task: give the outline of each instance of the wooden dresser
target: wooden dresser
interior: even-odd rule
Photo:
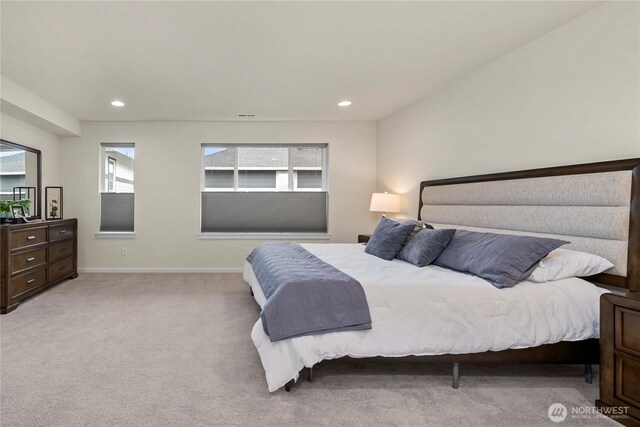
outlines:
[[[0,226],[1,237],[0,242],[0,313],[5,314],[12,311],[24,300],[63,280],[77,278],[77,219],[65,219],[44,222],[13,225],[4,225]]]
[[[600,351],[600,399],[596,401],[596,405],[601,408],[603,414],[607,415],[623,424],[630,426],[640,426],[640,292],[631,292],[627,293],[614,293],[602,295],[600,312],[601,318]]]

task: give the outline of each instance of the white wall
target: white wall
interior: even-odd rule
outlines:
[[[635,2],[605,4],[465,76],[439,91],[383,120],[378,123],[377,172],[379,190],[389,190],[403,195],[404,216],[417,216],[419,184],[422,180],[636,157],[640,157],[640,32],[639,28],[640,4]]]
[[[5,140],[36,149],[41,150],[42,172],[42,185],[40,206],[43,206],[44,194],[44,187],[49,186],[57,186],[61,185],[60,169],[60,137],[49,132],[22,121],[6,114],[0,114],[0,138]],[[44,208],[41,210],[43,217],[45,213]]]
[[[355,242],[358,233],[370,232],[376,224],[376,215],[368,211],[370,196],[376,185],[376,124],[366,122],[82,122],[81,137],[63,137],[61,167],[65,190],[65,216],[79,218],[79,267],[86,269],[132,269],[167,268],[184,269],[241,268],[248,248],[256,245],[256,241],[198,240],[199,231],[201,144],[255,142],[280,143],[329,143],[329,230],[333,242]],[[135,142],[136,240],[113,240],[97,239],[93,236],[99,227],[99,151],[101,142]],[[127,247],[128,256],[121,256],[122,247]]]
[[[3,76],[0,76],[0,106],[3,112],[23,121],[58,135],[73,136],[79,135],[80,121],[76,118],[63,111],[56,106],[41,98]]]

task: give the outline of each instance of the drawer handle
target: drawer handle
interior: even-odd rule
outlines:
[[[36,239],[36,236],[28,236],[27,235],[26,240],[32,240]]]
[[[67,230],[60,230],[59,233],[62,234],[66,234],[67,232]]]
[[[63,248],[59,249],[59,252],[62,253],[66,251],[66,248]]]
[[[29,259],[28,257],[26,261],[29,262],[35,261],[36,258],[34,257],[30,257]]]
[[[67,266],[63,266],[58,269],[59,271],[63,271],[66,267]]]
[[[26,282],[27,285],[31,284],[35,282],[35,279],[31,279],[27,281]]]

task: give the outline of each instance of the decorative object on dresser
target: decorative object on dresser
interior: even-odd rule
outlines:
[[[367,243],[369,240],[371,236],[370,234],[360,234],[357,236],[358,242],[359,243]]]
[[[60,219],[64,218],[63,213],[63,187],[51,186],[46,186],[45,189],[45,201],[46,203],[45,208],[46,210],[45,214],[47,220],[56,219]]]
[[[31,216],[32,214],[29,207],[32,201],[34,205],[34,212],[37,211],[38,201],[36,197],[37,191],[37,187],[27,187],[21,186],[19,187],[13,187],[12,191],[13,193],[13,201],[17,202],[22,204],[25,210],[25,215]],[[30,203],[22,203],[27,200]]]
[[[23,206],[21,205],[12,205],[11,207],[12,217],[15,218],[20,218],[25,216],[25,211]]]
[[[640,292],[618,292],[602,295],[600,302],[600,397],[596,404],[604,414],[627,426],[640,426]]]
[[[0,215],[1,223],[16,224],[22,223],[29,206],[31,205],[31,201],[26,199],[24,200],[14,201],[10,200],[0,201]],[[37,216],[32,216],[31,219],[40,218]],[[22,210],[17,210],[13,208],[22,208]]]
[[[1,239],[0,248],[0,313],[5,314],[14,310],[24,300],[63,280],[77,278],[77,219],[72,219],[0,226]]]

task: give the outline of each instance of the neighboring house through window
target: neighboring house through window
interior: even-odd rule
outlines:
[[[238,190],[261,191],[323,191],[323,156],[327,147],[319,146],[306,147],[302,146],[282,147],[258,146],[204,146],[204,191]]]
[[[116,171],[115,173],[116,165],[116,159],[108,155],[107,166],[107,184],[108,192],[115,192],[115,179]]]
[[[202,178],[202,232],[307,233],[327,233],[327,145],[232,144],[204,144],[202,148],[203,161]]]
[[[23,150],[7,149],[3,149],[0,153],[0,200],[4,201],[9,200],[13,200],[13,189],[16,187],[24,187],[26,180],[25,152]]]

